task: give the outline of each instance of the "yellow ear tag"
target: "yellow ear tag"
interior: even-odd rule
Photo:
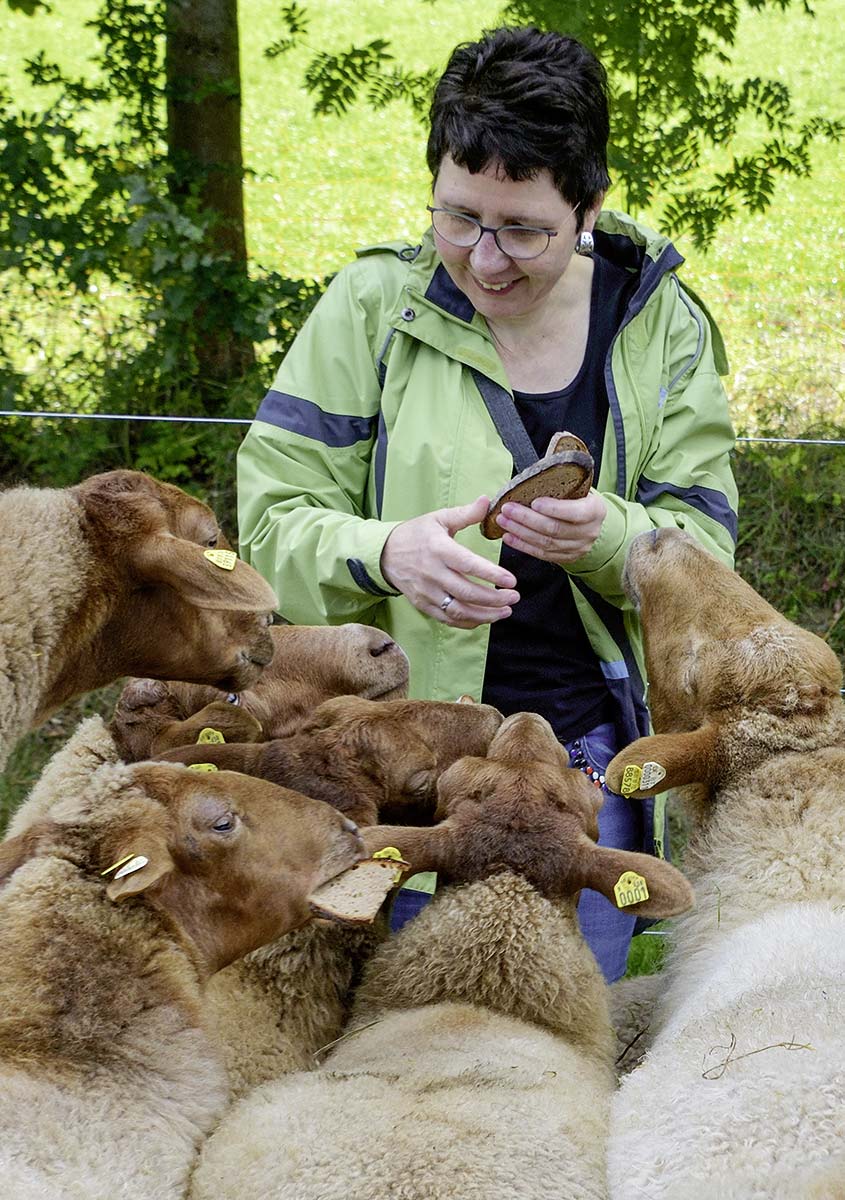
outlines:
[[[136,857],[132,852],[120,859],[104,870],[100,872],[100,876],[105,876],[116,870],[129,862]]]
[[[229,571],[234,570],[237,560],[236,552],[228,550],[208,549],[204,551],[204,556],[215,565],[225,570]]]
[[[205,727],[199,733],[196,744],[225,744],[225,738],[221,732],[210,727]]]
[[[405,865],[400,851],[395,847],[389,846],[373,853],[372,858],[378,860],[386,859],[403,863]],[[402,874],[402,869],[395,871],[393,877],[393,882],[397,883],[401,880]]]
[[[211,763],[195,763],[188,765],[188,769],[191,770],[201,772],[218,772],[218,767]]]
[[[634,763],[624,768],[620,792],[624,796],[630,795],[639,790],[642,776],[642,768]]]
[[[649,892],[645,878],[633,871],[625,871],[614,886],[614,890],[617,906],[621,908],[642,902],[649,898]]]

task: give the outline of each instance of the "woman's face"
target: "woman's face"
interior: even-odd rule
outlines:
[[[544,307],[571,264],[578,230],[575,212],[554,185],[550,172],[546,169],[530,180],[512,181],[494,164],[473,175],[447,155],[442,161],[433,190],[433,204],[477,218],[484,226],[496,227],[506,224],[532,226],[557,232],[540,256],[529,260],[513,259],[499,249],[492,234],[485,233],[474,247],[456,247],[434,233],[437,250],[451,279],[484,317],[492,320],[533,315]],[[591,232],[599,209],[585,213],[583,228]]]

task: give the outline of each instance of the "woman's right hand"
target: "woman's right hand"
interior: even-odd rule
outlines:
[[[455,533],[480,522],[487,513],[489,500],[483,496],[471,504],[437,510],[401,523],[392,530],[383,548],[380,566],[385,579],[423,613],[450,626],[469,629],[505,618],[511,614],[512,606],[520,600],[513,574],[454,541]],[[454,597],[444,609],[443,604],[449,597]]]

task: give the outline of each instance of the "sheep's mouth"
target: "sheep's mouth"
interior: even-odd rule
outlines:
[[[386,688],[381,684],[375,685],[364,693],[363,698],[374,700],[382,700],[407,699],[408,680],[406,678],[402,683],[393,685]]]

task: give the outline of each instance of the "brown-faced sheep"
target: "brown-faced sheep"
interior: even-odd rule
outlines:
[[[124,761],[154,758],[160,752],[195,743],[203,726],[218,729],[228,742],[266,741],[295,733],[305,717],[324,701],[335,696],[354,695],[373,700],[405,698],[410,670],[407,658],[399,646],[378,629],[352,622],[340,626],[276,626],[269,630],[274,644],[273,660],[253,687],[224,696],[215,689],[181,682],[144,679],[129,680],[119,699],[111,726]]]
[[[158,754],[160,760],[190,764],[206,760],[220,768],[251,774],[327,801],[362,825],[374,824],[388,815],[428,808],[432,812],[437,778],[457,758],[470,753],[484,754],[503,717],[489,705],[411,700],[373,701],[347,695],[324,702],[301,722],[296,733],[269,742],[190,746]]]
[[[17,1200],[77,1200],[126,1194],[150,1200],[182,1200],[195,1152],[227,1103],[227,1082],[219,1055],[202,1024],[201,985],[205,978],[247,951],[309,920],[309,892],[360,858],[362,845],[354,825],[328,806],[261,781],[227,773],[206,774],[164,764],[104,765],[90,774],[83,790],[53,804],[50,816],[0,845],[0,1168],[4,1194]]]
[[[255,750],[259,768],[264,762],[268,778],[328,800],[360,824],[375,823],[393,801],[393,811],[431,809],[431,798],[438,775],[466,751],[483,756],[503,717],[491,706],[415,701],[371,701],[346,696],[323,704],[303,723],[300,734],[261,746],[204,746],[164,756],[178,761],[207,761],[239,770],[255,769],[245,760]],[[261,948],[214,977],[206,991],[206,1013],[224,1051],[234,1097],[285,1073],[314,1066],[314,1053],[340,1033],[348,1012],[350,989],[383,933],[382,925],[358,929],[314,925]]]
[[[817,637],[787,621],[740,579],[680,531],[662,529],[632,542],[624,574],[628,593],[639,606],[645,637],[655,735],[625,748],[608,767],[608,784],[637,796],[677,787],[689,806],[692,828],[683,864],[697,890],[698,908],[677,922],[652,1024],[651,1046],[639,1068],[624,1079],[614,1103],[609,1161],[612,1196],[630,1200],[670,1200],[690,1196],[735,1200],[785,1200],[807,1195],[843,1195],[841,1190],[824,1191],[827,1167],[845,1143],[845,707],[840,696],[842,673],[834,652]]]
[[[258,1089],[231,1110],[204,1148],[192,1185],[192,1200],[239,1200],[244,1195],[273,1200],[540,1200],[605,1196],[605,1138],[612,1087],[612,1039],[603,977],[578,928],[575,904],[580,888],[593,887],[610,897],[632,883],[632,910],[664,916],[689,906],[692,892],[676,869],[654,858],[596,846],[597,792],[569,762],[543,718],[520,713],[502,724],[485,758],[463,758],[442,776],[439,786],[439,825],[432,828],[381,827],[362,831],[369,849],[393,843],[415,868],[436,869],[451,882],[417,918],[379,948],[367,967],[348,1032],[316,1072],[297,1074]]]
[[[234,690],[254,684],[273,653],[268,627],[277,598],[255,570],[232,556],[223,569],[205,556],[208,549],[224,545],[213,512],[177,488],[135,471],[119,470],[92,477],[77,486],[61,490],[18,487],[0,494],[0,728],[0,769],[16,739],[41,722],[66,700],[128,674],[184,679]]]

